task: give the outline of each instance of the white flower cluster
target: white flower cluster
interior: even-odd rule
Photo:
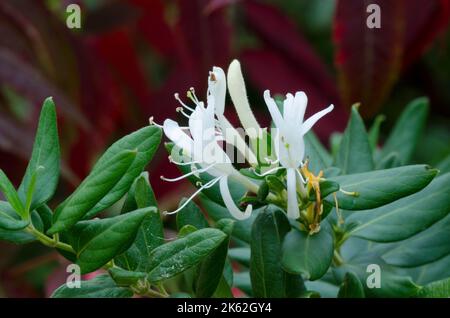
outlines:
[[[223,200],[228,210],[238,220],[247,219],[251,214],[253,205],[248,205],[244,211],[240,210],[233,201],[228,185],[228,179],[233,178],[243,185],[249,190],[256,193],[258,189],[258,185],[240,173],[233,165],[229,155],[224,150],[222,146],[223,142],[234,147],[243,158],[253,167],[258,164],[255,144],[255,140],[262,137],[265,130],[260,127],[250,108],[239,61],[235,60],[230,64],[226,78],[224,71],[218,67],[213,67],[208,79],[208,90],[205,104],[197,98],[193,88],[188,93],[189,99],[193,101],[194,106],[188,106],[175,93],[175,97],[182,105],[176,109],[188,118],[188,127],[180,127],[177,122],[167,118],[162,126],[165,134],[189,160],[175,161],[173,156],[169,157],[173,163],[180,165],[191,165],[191,172],[178,178],[170,179],[162,177],[165,181],[177,181],[190,176],[205,172],[213,176],[211,180],[203,185],[178,209],[172,212],[164,212],[169,214],[178,212],[203,189],[211,187],[218,183]],[[304,117],[307,104],[307,97],[304,92],[296,92],[295,95],[287,94],[283,104],[282,113],[267,89],[264,93],[264,98],[275,126],[271,130],[271,137],[276,156],[275,160],[265,159],[274,167],[263,174],[270,174],[281,169],[286,169],[286,180],[288,197],[287,208],[287,216],[294,219],[299,218],[298,191],[304,191],[304,185],[306,181],[299,169],[303,164],[305,149],[303,137],[320,118],[333,110],[333,104],[304,121]],[[250,148],[246,143],[245,139],[231,124],[224,116],[227,83],[228,81],[228,91],[246,135],[250,138]]]

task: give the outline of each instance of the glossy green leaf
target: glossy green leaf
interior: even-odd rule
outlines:
[[[396,168],[363,173],[333,177],[328,179],[339,184],[341,189],[350,192],[356,192],[356,196],[337,192],[337,197],[339,204],[339,208],[347,210],[363,210],[376,208],[417,192],[427,186],[438,172],[425,165],[413,165]],[[329,203],[334,205],[334,198],[330,197],[326,199]]]
[[[289,232],[285,237],[282,249],[282,265],[287,272],[295,274],[301,274],[306,280],[315,280],[321,278],[327,271],[331,264],[333,253],[333,240],[328,228],[322,225],[322,229],[318,233],[311,235],[305,232],[294,229]]]
[[[387,169],[395,168],[396,167],[401,166],[401,161],[398,153],[393,152],[383,158],[376,163],[376,170]]]
[[[14,187],[8,178],[0,168],[0,190],[4,195],[7,200],[11,206],[23,219],[27,219],[27,215],[22,202],[20,199],[18,194]]]
[[[162,220],[156,206],[156,200],[152,189],[148,179],[148,175],[144,173],[136,179],[134,190],[133,192],[128,194],[134,196],[135,205],[138,209],[142,209],[152,207],[140,226],[135,240],[131,246],[127,251],[116,258],[118,265],[130,270],[138,270],[145,271],[148,266],[150,252],[155,248],[163,244],[164,242],[164,233]]]
[[[128,286],[136,284],[138,281],[143,280],[145,279],[147,274],[143,272],[131,271],[125,270],[121,268],[115,267],[108,269],[108,271],[111,277],[118,286]]]
[[[70,229],[71,244],[76,252],[77,259],[76,263],[80,266],[82,274],[94,271],[107,263],[117,255],[127,250],[134,241],[138,230],[143,221],[154,208],[150,207],[114,217],[105,219],[99,219],[80,222]]]
[[[132,164],[136,157],[136,151],[127,150],[120,153],[115,156],[109,161],[109,165],[103,169],[97,171],[93,170],[69,198],[64,201],[56,210],[54,215],[52,227],[49,229],[48,234],[54,234],[68,229],[85,216],[116,184],[122,177]]]
[[[233,218],[227,209],[219,204],[209,199],[205,195],[200,195],[199,197],[202,205],[207,212],[209,217],[216,221],[216,222],[222,219],[233,219]],[[252,225],[256,217],[261,209],[255,209],[247,220],[237,221],[236,220],[233,231],[233,236],[243,241],[248,243],[250,242],[251,230]]]
[[[284,212],[272,206],[267,206],[257,217],[252,227],[251,236],[251,245],[250,274],[253,292],[254,297],[285,297],[285,273],[282,268],[281,263],[281,246],[284,236],[288,233],[291,228],[290,224]]]
[[[229,219],[223,219],[217,223],[216,227],[226,234],[227,238],[211,253],[200,264],[197,273],[195,286],[196,296],[202,298],[211,297],[218,287],[223,277],[224,268],[227,255],[230,236],[232,232],[234,224],[234,221]]]
[[[385,115],[378,115],[375,119],[368,133],[369,142],[373,152],[374,151],[376,150],[379,138],[380,127],[382,123],[383,123],[385,119]]]
[[[418,291],[420,287],[414,283],[410,277],[405,276],[395,273],[392,268],[386,265],[380,260],[372,259],[372,260],[359,263],[348,263],[334,269],[335,276],[339,281],[343,281],[346,273],[352,273],[358,277],[363,287],[366,297],[373,298],[398,298],[414,296]],[[368,265],[375,265],[379,266],[379,277],[375,271]],[[374,283],[377,279],[379,278],[380,286],[370,286],[368,282]]]
[[[391,242],[405,239],[426,229],[436,222],[447,216],[450,212],[450,174],[446,174],[435,179],[423,190],[407,197],[401,199],[389,204],[375,209],[353,213],[345,222],[357,224],[348,234],[375,241],[382,242]]]
[[[313,131],[309,131],[304,137],[305,147],[305,158],[309,159],[308,167],[310,171],[316,174],[330,166],[331,166],[332,162],[332,158],[328,152],[320,142],[316,136]]]
[[[53,213],[51,209],[45,204],[42,205],[36,209],[36,211],[41,219],[43,224],[43,232],[45,233],[52,225],[53,219],[52,221],[53,215]]]
[[[81,281],[81,288],[70,288],[65,284],[64,284],[54,291],[51,297],[54,298],[128,298],[133,296],[133,292],[129,288],[121,287],[117,286],[113,279],[108,275],[100,275],[90,280],[85,281]]]
[[[431,283],[421,288],[417,295],[417,297],[426,298],[449,298],[450,296],[450,278],[449,278],[442,280]]]
[[[353,105],[349,122],[342,139],[336,159],[336,166],[342,170],[342,174],[348,174],[359,173],[373,170],[374,166],[371,147],[369,142],[368,135],[365,128],[364,123],[358,112],[357,108]]]
[[[418,266],[432,262],[450,254],[450,215],[446,215],[448,216],[434,224],[424,231],[402,242],[387,252],[383,254],[382,258],[389,264],[404,267],[413,267]]]
[[[428,114],[429,102],[427,98],[422,97],[414,100],[409,103],[396,123],[389,136],[385,142],[382,150],[381,157],[385,157],[392,153],[398,153],[401,165],[409,162],[423,132]]]
[[[0,239],[11,243],[18,244],[25,244],[30,243],[36,241],[36,238],[31,234],[27,232],[25,228],[20,230],[7,230],[0,228]],[[36,211],[32,211],[30,215],[31,222],[36,229],[42,232],[44,228],[43,227],[43,223],[39,215]]]
[[[177,213],[176,218],[177,228],[180,229],[186,225],[191,225],[199,229],[210,227],[205,217],[199,207],[191,200],[184,208]],[[182,198],[179,205],[180,206],[186,202],[187,198]]]
[[[28,192],[33,183],[33,176],[39,168],[40,171],[35,180],[34,190],[32,194],[32,200],[30,206],[30,211],[46,202],[52,198],[56,190],[58,184],[60,169],[60,149],[57,124],[57,116],[53,99],[50,97],[44,101],[40,116],[39,122],[33,147],[32,155],[18,191],[24,203]]]
[[[340,287],[338,294],[338,298],[364,298],[364,289],[359,278],[353,273],[351,272],[347,272],[344,277],[343,282]]]
[[[227,235],[218,229],[206,228],[194,232],[184,237],[160,246],[155,249],[151,252],[148,273],[148,280],[151,282],[157,282],[165,280],[185,271],[203,260],[213,251],[226,239]]]
[[[137,151],[136,158],[118,181],[108,193],[102,197],[100,201],[86,214],[86,218],[90,218],[94,216],[98,213],[109,207],[122,198],[129,190],[134,181],[142,172],[147,164],[150,162],[159,146],[162,134],[161,129],[155,126],[147,126],[122,138],[110,146],[94,166],[91,173],[96,174],[103,170],[108,169],[114,157],[120,153],[127,150],[133,150]]]
[[[12,230],[10,231],[20,230],[28,226],[29,222],[30,221],[20,219],[19,215],[18,215],[8,202],[2,201],[0,201],[0,229],[5,230]]]

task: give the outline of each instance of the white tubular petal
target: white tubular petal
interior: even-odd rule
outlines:
[[[232,216],[238,220],[243,220],[249,218],[252,212],[252,205],[248,205],[245,211],[246,212],[242,212],[236,205],[233,200],[229,190],[228,183],[228,178],[229,177],[225,176],[220,179],[220,191],[224,202],[226,207],[229,211]]]
[[[272,97],[270,95],[270,91],[265,89],[264,94],[264,98],[267,105],[269,111],[274,122],[276,127],[278,128],[283,127],[283,119],[281,115],[280,111]]]
[[[163,129],[165,134],[170,140],[174,142],[176,146],[182,149],[187,156],[191,156],[193,149],[193,141],[179,126],[176,122],[170,119],[166,119],[163,125]]]
[[[215,111],[217,116],[224,114],[225,103],[226,93],[226,79],[225,74],[222,68],[218,67],[214,67],[210,75],[208,82],[208,88],[211,95],[215,100],[215,107],[216,107]]]
[[[296,173],[294,168],[290,168],[288,169],[287,170],[287,184],[288,200],[287,217],[293,219],[298,219],[300,215],[299,211],[297,198],[296,181]]]
[[[306,134],[313,126],[318,120],[330,112],[334,109],[334,105],[330,105],[329,107],[323,110],[318,112],[309,118],[303,123],[302,128],[302,135]]]
[[[247,131],[258,132],[260,131],[260,127],[258,123],[251,110],[248,100],[244,81],[239,61],[233,60],[230,65],[228,69],[227,77],[229,94],[236,109],[238,116],[243,127]]]
[[[251,149],[247,145],[245,141],[239,133],[225,117],[222,115],[218,117],[221,128],[225,138],[225,141],[229,144],[234,146],[244,157],[250,164],[257,164],[257,159],[255,155]]]
[[[306,110],[308,100],[306,95],[305,93],[301,91],[302,92],[296,92],[294,99],[294,105],[295,105],[297,109],[297,113],[295,115],[295,121],[301,123],[303,122],[304,117]]]

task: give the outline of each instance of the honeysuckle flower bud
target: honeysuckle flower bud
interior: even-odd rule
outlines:
[[[181,110],[189,119],[188,127],[181,127],[174,121],[170,119],[166,119],[163,125],[163,129],[166,136],[191,159],[191,162],[175,162],[172,157],[171,161],[177,164],[184,165],[200,166],[189,173],[177,178],[171,179],[160,177],[166,181],[178,181],[201,172],[206,172],[213,176],[214,178],[202,186],[181,206],[176,210],[172,212],[164,212],[168,214],[176,213],[186,206],[193,198],[205,188],[209,188],[218,183],[222,197],[226,207],[235,218],[241,220],[248,218],[252,211],[252,206],[248,205],[243,213],[237,206],[232,199],[228,185],[228,179],[233,178],[253,192],[257,191],[258,187],[245,177],[238,172],[233,166],[230,159],[219,144],[222,139],[220,132],[216,130],[215,92],[220,97],[221,91],[219,90],[208,94],[207,107],[205,107],[203,102],[199,101],[191,88],[190,98],[196,103],[195,110],[186,105],[176,96],[180,101],[185,109],[192,111],[189,116],[185,110]],[[189,136],[183,129],[189,130]],[[222,107],[221,100],[219,100],[219,107]]]
[[[282,115],[274,100],[270,95],[270,90],[264,91],[264,98],[272,118],[275,126],[272,130],[272,137],[274,141],[275,151],[281,166],[266,172],[267,174],[280,169],[286,169],[288,200],[287,216],[291,218],[296,219],[300,216],[297,198],[297,184],[302,188],[305,181],[298,168],[302,166],[305,153],[305,146],[303,137],[313,126],[318,120],[333,110],[334,106],[332,105],[325,109],[313,115],[305,121],[303,121],[307,104],[307,95],[303,92],[297,92],[294,97],[292,94],[287,94],[283,104],[283,113]]]
[[[227,76],[228,86],[229,93],[238,115],[240,121],[248,136],[252,139],[260,137],[261,129],[250,107],[247,96],[246,88],[239,61],[233,60],[230,64],[228,70]]]
[[[225,141],[231,145],[234,145],[236,148],[245,158],[252,165],[257,163],[256,155],[250,150],[245,141],[239,133],[227,119],[224,115],[226,92],[226,81],[225,74],[222,68],[218,67],[213,67],[213,70],[210,72],[208,80],[208,92],[207,96],[208,100],[212,97],[215,101],[215,113],[217,117],[219,125],[224,137]]]

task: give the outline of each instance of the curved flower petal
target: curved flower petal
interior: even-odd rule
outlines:
[[[240,121],[244,129],[249,133],[259,133],[260,129],[261,129],[251,109],[248,101],[246,89],[239,61],[234,60],[230,63],[227,74],[228,90],[237,113]]]
[[[313,126],[318,120],[330,112],[334,109],[334,105],[330,105],[330,106],[323,110],[318,112],[309,118],[303,123],[302,128],[302,135],[305,135]]]
[[[228,183],[228,177],[225,176],[220,179],[220,191],[224,202],[226,207],[229,211],[231,215],[235,218],[239,220],[243,220],[249,218],[252,212],[252,205],[248,205],[245,211],[246,212],[242,212],[236,205],[233,200],[229,190]]]
[[[226,94],[226,79],[225,74],[222,68],[218,67],[214,67],[209,77],[208,82],[208,92],[207,101],[209,105],[209,98],[214,98],[215,102],[215,112],[217,116],[225,114],[224,113]]]
[[[283,125],[284,121],[282,117],[279,109],[276,104],[274,100],[270,95],[270,91],[265,89],[264,94],[264,98],[272,118],[274,122],[276,127],[279,128],[283,127]]]
[[[163,124],[163,129],[165,134],[170,140],[174,142],[177,147],[181,148],[186,155],[191,156],[193,149],[193,140],[179,127],[178,123],[170,119],[166,119]]]
[[[298,92],[296,92],[294,99],[294,104],[296,107],[296,112],[294,115],[295,121],[301,123],[303,122],[308,100],[306,94],[302,91]]]
[[[287,216],[292,219],[296,219],[300,216],[297,198],[296,181],[296,173],[294,168],[291,168],[287,169],[287,183],[288,201]]]

